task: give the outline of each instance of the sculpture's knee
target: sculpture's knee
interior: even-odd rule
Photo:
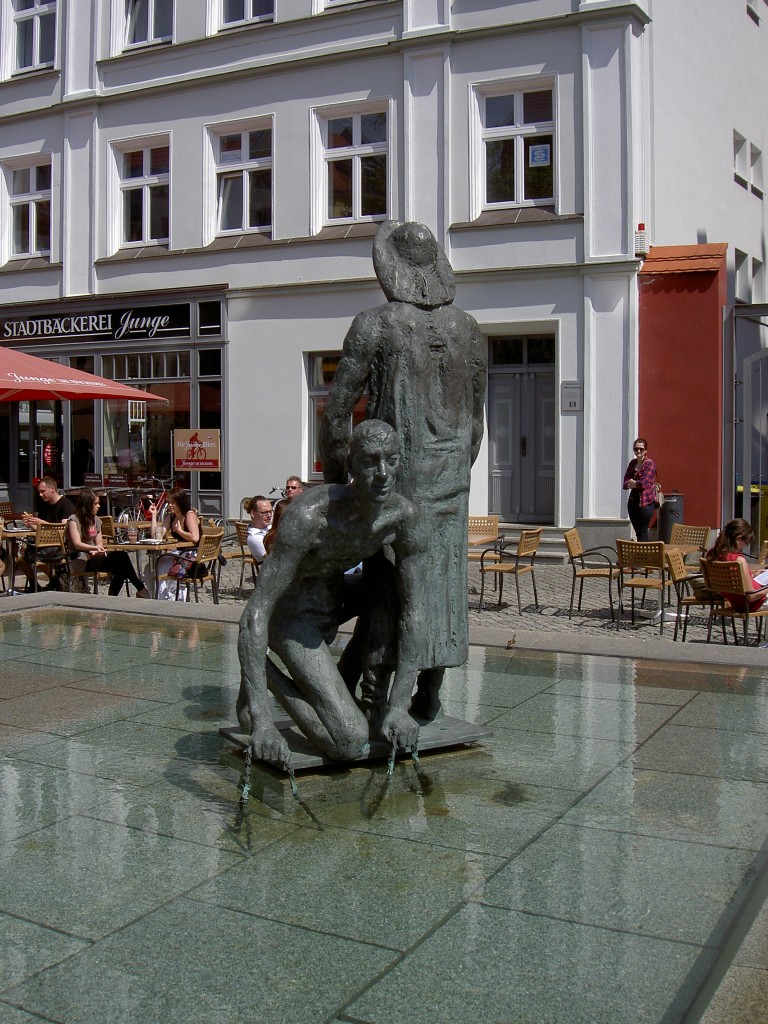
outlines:
[[[337,735],[333,737],[332,745],[326,752],[328,756],[335,760],[342,761],[352,761],[361,759],[367,755],[369,747],[368,727],[367,721],[353,726],[342,735]]]

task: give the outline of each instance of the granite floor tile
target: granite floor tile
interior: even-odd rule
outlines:
[[[178,900],[135,923],[83,953],[6,993],[5,998],[63,1024],[216,1024],[258,1021],[273,1024],[316,1024],[329,1018],[351,995],[373,981],[393,960],[393,952],[329,934],[320,935],[295,927],[189,901]]]
[[[214,734],[209,735],[187,734],[177,731],[129,721],[123,721],[93,730],[74,738],[60,738],[18,750],[14,755],[14,759],[27,760],[140,786],[154,783],[159,778],[189,773],[191,767],[202,761],[217,761],[222,749],[221,737]]]
[[[418,770],[407,762],[398,763],[389,782],[384,769],[360,770],[340,777],[298,781],[303,804],[288,805],[288,817],[295,822],[306,822],[306,807],[324,825],[504,857],[509,856],[549,824],[558,819],[577,796],[574,791],[535,786],[520,786],[475,776],[468,759],[463,767],[459,758],[446,763],[423,757]]]
[[[576,736],[607,739],[639,744],[651,735],[674,714],[675,709],[665,705],[633,703],[580,696],[544,693],[537,695],[494,719],[494,727]]]
[[[573,679],[569,678],[554,683],[550,689],[551,693],[594,699],[612,700],[622,702],[630,702],[634,704],[647,703],[682,707],[696,696],[690,690],[671,687],[623,685],[593,679],[587,675]]]
[[[634,758],[635,767],[668,771],[761,782],[768,782],[768,736],[764,734],[705,729],[692,726],[682,726],[672,723],[666,725],[643,745]]]
[[[318,829],[305,828],[266,848],[252,861],[245,861],[228,874],[189,893],[192,899],[362,941],[374,942],[395,949],[405,949],[470,894],[502,863],[500,858],[382,836],[332,828]]]
[[[51,734],[41,730],[22,729],[0,724],[0,755],[11,755],[35,746],[51,742]]]
[[[745,967],[733,967],[727,974],[701,1020],[701,1024],[763,1024],[768,1018],[768,971]]]
[[[142,648],[131,648],[110,644],[104,644],[97,647],[86,644],[70,645],[62,639],[59,643],[32,651],[24,660],[30,664],[34,663],[43,666],[46,671],[55,673],[59,669],[82,669],[89,672],[107,672],[126,665],[146,663],[149,659],[149,652]]]
[[[7,699],[26,694],[83,681],[84,673],[80,670],[58,670],[52,673],[44,669],[38,664],[16,659],[0,661],[0,699]],[[91,673],[86,673],[84,677],[89,678]],[[99,679],[95,673],[92,678]]]
[[[493,907],[467,906],[443,925],[404,960],[346,1008],[340,1019],[377,1024],[406,1021],[410,1024],[556,1024],[659,1024],[672,1003],[680,1001],[679,988],[685,980],[694,985],[699,974],[686,978],[697,963],[700,947],[522,914]]]
[[[221,727],[237,725],[237,718],[235,708],[239,688],[231,687],[219,687],[201,686],[195,688],[195,693],[190,692],[182,701],[155,706],[135,716],[135,721],[187,732],[193,729],[207,732],[216,731]]]
[[[521,675],[517,676],[511,673],[481,672],[470,670],[453,669],[447,672],[441,690],[441,699],[472,704],[498,706],[504,708],[513,707],[532,696],[545,690],[551,685],[552,679],[540,672],[534,676]]]
[[[729,917],[740,904],[754,878],[755,852],[556,824],[491,879],[474,898],[485,903],[541,915],[702,945],[719,942]]]
[[[201,769],[197,772],[180,774],[173,779],[162,779],[149,786],[122,788],[119,799],[107,800],[95,803],[84,812],[86,816],[190,842],[237,852],[251,854],[277,839],[281,839],[306,822],[306,816],[295,821],[282,820],[268,813],[260,813],[254,800],[245,819],[238,802],[240,794],[236,786],[236,780]]]
[[[0,843],[8,842],[46,826],[57,820],[85,810],[93,806],[123,800],[125,788],[116,783],[86,775],[12,758],[0,758],[0,804],[3,808],[0,817]]]
[[[5,990],[26,980],[41,970],[60,962],[78,951],[90,948],[90,943],[35,924],[0,913],[0,990]]]
[[[45,690],[26,694],[0,701],[0,723],[18,728],[41,729],[56,735],[69,736],[119,720],[129,718],[156,707],[154,702],[123,695],[107,694],[91,690],[81,690],[70,687],[55,687]]]
[[[520,784],[541,785],[566,789],[585,789],[594,785],[633,751],[636,744],[611,740],[532,732],[500,727],[495,720],[492,726],[492,735],[483,739],[483,746],[491,755],[492,762],[490,768],[492,776]]]
[[[738,694],[699,693],[686,706],[675,719],[674,724],[729,731],[759,733],[764,734],[768,733],[768,699],[757,696]]]
[[[768,835],[768,784],[634,768],[630,765],[622,765],[613,772],[565,815],[564,822],[619,831],[757,850],[762,848]]]
[[[734,963],[740,966],[755,968],[761,970],[768,971],[768,903],[764,903],[742,944],[739,948],[734,958]]]
[[[44,1021],[43,1017],[18,1010],[4,1002],[0,999],[0,1024],[37,1024]]]
[[[229,869],[242,858],[224,851],[77,815],[0,847],[0,911],[82,938],[98,938],[154,909],[168,899]]]

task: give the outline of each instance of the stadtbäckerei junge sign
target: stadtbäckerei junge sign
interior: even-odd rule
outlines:
[[[190,303],[180,303],[159,306],[133,307],[91,312],[69,313],[63,315],[39,314],[22,317],[0,317],[0,341],[11,342],[33,339],[80,339],[116,341],[153,339],[167,337],[189,337],[191,320]]]

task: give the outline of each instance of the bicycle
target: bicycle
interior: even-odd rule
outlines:
[[[134,506],[123,508],[116,518],[116,522],[128,522],[132,520],[149,520],[153,517],[150,508],[154,503],[156,509],[156,517],[158,522],[162,522],[167,510],[168,500],[168,493],[173,483],[172,477],[165,480],[157,477],[149,477],[137,481],[138,485]],[[156,484],[162,491],[158,494],[145,488]]]
[[[268,498],[274,508],[279,502],[285,498],[286,494],[284,489],[276,485],[272,487],[268,493]],[[277,492],[279,497],[274,498],[270,497]]]

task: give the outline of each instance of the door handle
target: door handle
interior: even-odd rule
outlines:
[[[527,454],[527,438],[524,436],[521,437],[520,448],[521,456],[525,457]]]

